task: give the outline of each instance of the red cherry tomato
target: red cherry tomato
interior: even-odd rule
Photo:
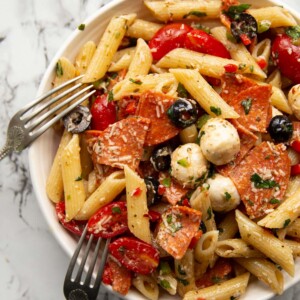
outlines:
[[[231,58],[230,54],[224,45],[219,41],[211,35],[202,30],[196,29],[193,30],[187,33],[185,41],[185,48],[195,51],[220,57],[229,59]]]
[[[174,24],[169,24],[165,26],[158,30],[151,40],[150,40],[148,44],[152,54],[154,60],[158,60],[160,59],[169,52],[174,49],[184,47],[184,44],[187,33],[191,31],[192,27],[182,23],[172,23]]]
[[[291,166],[291,176],[295,176],[300,174],[300,164],[295,165]]]
[[[91,121],[91,128],[94,130],[102,130],[107,129],[108,125],[113,124],[116,120],[116,106],[114,102],[108,102],[108,98],[107,94],[101,94],[103,95],[98,95],[95,100],[91,107],[92,120]]]
[[[97,237],[101,237],[106,238],[113,237],[122,234],[128,230],[127,217],[127,212],[126,203],[122,201],[113,202],[103,207],[99,210],[89,219],[88,224],[88,232],[92,233]]]
[[[281,73],[295,83],[300,83],[300,47],[293,44],[292,42],[292,38],[285,34],[277,36],[274,41],[272,47],[272,57]]]
[[[295,151],[300,152],[300,141],[298,140],[296,140],[292,142],[291,145],[291,146]]]
[[[65,209],[65,202],[61,201],[56,204],[56,213],[59,221],[65,229],[66,229],[76,235],[81,236],[83,229],[82,223],[75,220],[68,221],[66,220]]]
[[[137,273],[146,275],[154,271],[157,267],[159,263],[159,252],[151,245],[132,237],[121,237],[109,245],[109,250],[112,255],[123,265],[128,269]]]

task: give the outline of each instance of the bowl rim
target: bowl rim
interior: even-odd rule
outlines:
[[[45,192],[36,179],[39,175],[36,166],[35,158],[37,153],[37,143],[36,141],[29,146],[28,156],[29,164],[29,171],[34,193],[37,199],[39,207],[48,226],[58,243],[67,255],[71,257],[73,253],[73,249],[66,242],[65,237],[70,236],[67,232],[64,234],[56,229],[62,229],[58,221],[54,218],[49,217],[48,205],[45,203],[43,195]],[[49,80],[53,75],[53,70],[55,70],[56,62],[63,54],[67,49],[68,45],[83,32],[75,28],[72,33],[66,38],[53,57],[48,65],[40,83],[37,93],[37,96],[41,95],[46,89]],[[87,26],[100,16],[111,10],[115,7],[130,0],[112,0],[98,9],[84,20],[83,23]],[[264,0],[271,4],[284,7],[286,9],[297,19],[300,25],[300,9],[298,11],[282,0]],[[298,273],[293,280],[285,284],[283,293],[290,287],[300,281],[300,269]],[[116,295],[120,298],[129,300],[128,296],[123,296],[113,291],[110,286],[102,284],[102,285],[107,291]],[[272,293],[273,294],[259,299],[262,300],[268,300],[276,295]],[[255,2],[254,0],[246,1],[242,2]],[[136,0],[142,2],[142,0]]]

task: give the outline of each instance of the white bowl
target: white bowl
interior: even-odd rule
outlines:
[[[47,197],[45,190],[46,181],[58,144],[59,138],[53,130],[49,130],[32,144],[29,150],[29,162],[32,184],[41,209],[50,228],[58,242],[70,257],[73,253],[76,246],[77,242],[58,222],[53,204]],[[53,79],[56,62],[62,56],[69,58],[72,62],[82,45],[89,40],[93,40],[97,43],[110,19],[116,14],[137,12],[139,17],[145,17],[150,16],[148,12],[143,5],[143,0],[114,0],[94,13],[93,15],[84,22],[86,25],[84,31],[76,30],[66,41],[59,50],[51,62],[43,78],[38,91],[38,96],[51,88],[51,83]],[[265,300],[275,296],[270,289],[260,282],[256,281],[251,283],[242,299],[247,300]],[[260,0],[258,5],[257,0],[241,1],[252,4],[256,7],[259,6],[281,5],[286,7],[294,16],[299,22],[300,18],[300,14],[286,5],[282,1]],[[285,289],[291,286],[300,280],[300,260],[296,261],[296,272],[294,278],[290,277],[284,272],[285,284]],[[132,289],[124,299],[139,300],[145,299],[142,295]],[[165,294],[159,299],[169,300],[180,299],[173,296]]]

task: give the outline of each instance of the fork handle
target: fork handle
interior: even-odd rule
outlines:
[[[69,295],[68,296],[68,300],[90,300],[86,292],[80,289],[76,289],[72,291],[71,291]]]
[[[8,154],[12,151],[10,147],[8,147],[5,145],[0,151],[0,161]]]

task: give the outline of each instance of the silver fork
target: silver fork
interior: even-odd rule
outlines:
[[[92,283],[92,277],[93,273],[97,260],[102,239],[100,237],[98,240],[93,254],[91,258],[91,261],[88,267],[87,273],[84,281],[81,280],[86,262],[90,253],[92,241],[94,236],[91,234],[88,241],[87,245],[82,256],[78,271],[74,280],[72,277],[72,275],[75,268],[76,264],[87,234],[87,225],[86,225],[71,260],[65,277],[64,286],[64,294],[67,300],[96,300],[100,287],[106,261],[108,253],[108,247],[110,242],[110,238],[106,240],[105,246],[102,254],[99,268],[97,270],[97,275],[95,279],[93,286]]]
[[[95,92],[95,90],[89,92],[88,94],[84,95],[84,93],[93,88],[93,83],[84,87],[84,83],[77,83],[64,91],[60,91],[84,76],[82,75],[68,81],[44,94],[25,106],[14,115],[11,119],[8,126],[6,142],[4,146],[0,151],[0,161],[8,154],[14,151],[19,152],[24,149],[61,118],[67,114]],[[54,117],[55,113],[81,95],[82,97],[77,100],[65,109],[60,112]],[[54,107],[50,107],[64,97],[72,95]],[[61,92],[58,95],[46,102],[45,100],[51,97],[55,93]]]

